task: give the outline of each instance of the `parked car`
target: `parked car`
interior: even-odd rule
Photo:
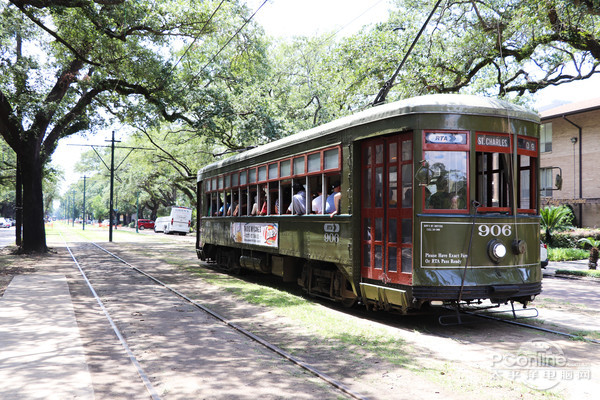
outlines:
[[[0,217],[0,228],[10,228],[11,226],[11,222],[9,220],[2,217]]]
[[[192,209],[190,208],[176,206],[172,206],[170,216],[160,217],[157,218],[154,225],[154,232],[163,232],[166,234],[178,233],[181,235],[186,235],[190,230],[192,214]]]
[[[155,225],[154,222],[154,221],[147,219],[138,219],[137,223],[138,225],[138,229],[143,230],[147,228],[148,229],[153,229]]]
[[[540,242],[540,255],[541,267],[544,268],[548,265],[548,253],[546,244],[545,244],[542,242]]]

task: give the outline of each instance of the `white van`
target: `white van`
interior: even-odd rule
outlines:
[[[173,206],[169,217],[158,217],[155,222],[154,229],[155,232],[164,232],[165,234],[178,233],[181,235],[186,235],[189,231],[191,226],[192,210],[191,208]]]

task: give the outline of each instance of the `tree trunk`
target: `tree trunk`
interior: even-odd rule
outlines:
[[[15,241],[16,245],[20,247],[22,244],[22,229],[23,211],[22,170],[19,154],[17,156],[16,180],[15,195],[15,201],[16,205],[15,210]]]
[[[44,218],[44,209],[42,185],[42,166],[39,149],[31,148],[33,146],[27,146],[25,152],[20,157],[21,165],[23,192],[23,238],[21,248],[21,252],[28,253],[36,252],[41,253],[47,251]]]

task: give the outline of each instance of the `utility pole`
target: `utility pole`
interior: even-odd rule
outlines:
[[[111,155],[110,178],[110,190],[109,213],[109,242],[112,242],[113,234],[113,205],[114,183],[114,160],[115,138],[115,132],[113,129],[112,133],[111,146]]]
[[[109,146],[87,145],[79,145],[73,144],[76,146],[88,146],[92,148],[104,165],[110,172],[110,190],[109,213],[109,242],[112,242],[113,233],[114,203],[113,205],[114,185],[114,173],[134,150],[150,150],[154,151],[156,149],[137,147],[115,146],[115,143],[118,143],[122,141],[115,140],[115,131],[112,131],[112,140],[106,140],[106,142],[110,142],[111,154],[111,160],[110,167],[107,165],[96,149],[96,147],[107,147]],[[121,161],[118,166],[114,167],[114,154],[115,148],[124,149],[129,149],[129,153]]]
[[[139,222],[138,224],[139,218],[139,190],[138,190],[136,198],[136,220],[135,225],[136,223],[136,233],[139,233]]]
[[[82,230],[85,230],[86,216],[86,178],[87,178],[84,174],[83,180],[84,178],[83,197],[83,213]]]
[[[76,191],[72,190],[72,227],[74,227],[75,215],[75,192]]]

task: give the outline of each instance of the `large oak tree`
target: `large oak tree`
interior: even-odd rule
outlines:
[[[207,62],[193,71],[186,58],[200,48],[215,55],[229,37],[234,37],[235,30],[248,21],[248,10],[236,2],[180,0],[151,1],[147,0],[0,0],[0,134],[17,155],[22,173],[23,191],[23,240],[21,248],[24,252],[46,251],[42,183],[43,167],[48,162],[60,139],[81,132],[93,132],[106,124],[107,115],[116,115],[123,121],[130,122],[137,118],[153,121],[163,118],[172,121],[180,120],[192,126],[198,126],[190,106],[202,109],[202,99],[198,97],[196,89],[210,82],[225,67],[219,66],[217,58],[209,60],[207,56],[196,57],[196,62]]]

